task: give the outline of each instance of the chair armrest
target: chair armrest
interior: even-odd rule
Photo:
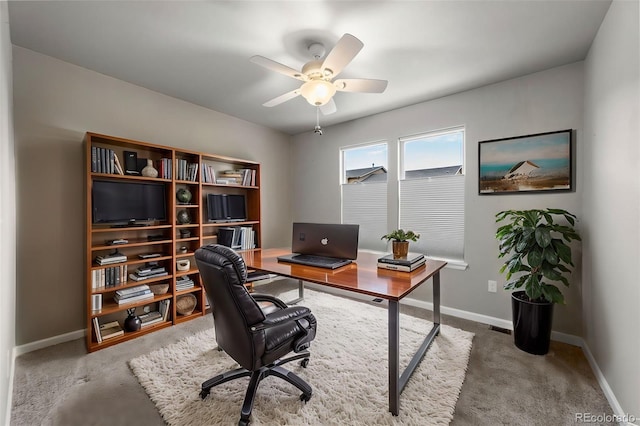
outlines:
[[[310,310],[308,308],[300,306],[293,306],[268,314],[263,322],[263,323],[268,325],[280,323],[284,321],[290,321],[299,319],[304,318],[310,314]]]
[[[258,302],[270,302],[272,303],[281,309],[284,309],[288,307],[286,303],[279,299],[273,296],[265,294],[263,294],[255,293],[250,295]]]
[[[308,318],[311,314],[310,310],[305,307],[295,306],[291,306],[267,315],[264,321],[258,324],[251,326],[251,331],[259,331],[276,326],[286,321],[296,321],[296,320]]]

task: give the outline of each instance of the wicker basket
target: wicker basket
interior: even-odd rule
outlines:
[[[149,287],[153,294],[156,295],[160,295],[168,293],[169,285],[168,283],[163,283],[165,284],[160,284],[150,285]]]
[[[187,294],[178,297],[176,301],[176,310],[179,315],[190,315],[194,310],[196,306],[197,301],[196,297],[192,294]]]

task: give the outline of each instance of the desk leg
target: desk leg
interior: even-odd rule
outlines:
[[[388,349],[389,367],[389,410],[393,415],[397,416],[399,412],[399,406],[400,394],[406,385],[409,379],[425,355],[434,339],[439,334],[440,328],[440,274],[438,271],[433,277],[433,310],[434,322],[433,326],[401,375],[399,375],[399,302],[390,299],[388,305],[388,337],[389,345]]]
[[[389,384],[388,388],[389,396],[389,410],[393,415],[397,416],[399,412],[400,389],[399,376],[399,302],[391,300],[389,300],[388,305],[388,366]]]
[[[286,301],[287,305],[292,305],[296,304],[300,302],[304,299],[304,284],[303,280],[298,280],[298,298],[295,299],[287,302]]]
[[[440,273],[439,271],[432,277],[433,285],[433,307],[434,325],[441,325],[440,310]]]

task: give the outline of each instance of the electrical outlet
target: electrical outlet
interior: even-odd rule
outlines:
[[[497,291],[497,282],[492,280],[489,280],[488,283],[488,291],[494,293],[498,292]]]

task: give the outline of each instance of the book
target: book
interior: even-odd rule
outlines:
[[[124,171],[120,162],[117,154],[115,153],[114,152],[115,172],[116,170],[117,174],[124,175]]]
[[[93,323],[94,334],[95,334],[97,343],[101,343],[102,341],[102,337],[100,331],[100,325],[98,319],[98,317],[94,317],[92,321]]]
[[[118,290],[116,290],[116,294],[123,295],[127,294],[136,293],[141,290],[149,290],[149,286],[145,284],[141,284],[134,287],[125,288]]]
[[[163,321],[167,320],[169,316],[169,308],[171,301],[170,299],[164,299],[159,302],[159,310],[162,315]]]
[[[107,256],[97,256],[95,259],[96,263],[102,266],[103,265],[126,262],[127,261],[127,257],[123,255],[111,255]]]
[[[101,339],[104,340],[124,335],[124,331],[120,325],[118,321],[112,321],[107,323],[100,325],[100,331]]]
[[[146,290],[150,290],[149,286],[145,284],[141,285],[139,285],[132,287],[124,289],[117,290],[116,293],[118,295],[123,296],[135,293]]]
[[[148,294],[152,291],[149,289],[145,289],[147,290],[141,290],[137,292],[120,295],[121,294],[115,294],[114,299],[118,301],[122,301],[130,299],[139,296]]]
[[[136,274],[129,274],[129,278],[134,281],[141,281],[149,279],[168,275],[168,272],[163,272],[159,273],[143,276],[145,277],[141,277]]]
[[[136,302],[141,300],[152,299],[155,295],[150,291],[147,293],[130,297],[122,298],[120,298],[116,296],[114,296],[114,300],[118,305]]]
[[[167,272],[165,268],[166,267],[145,267],[141,268],[137,268],[136,275],[140,277],[146,277],[160,273]]]
[[[391,264],[409,266],[416,262],[423,260],[426,257],[420,253],[413,253],[409,252],[406,257],[400,258],[394,258],[393,254],[386,255],[378,259],[378,263],[387,263]]]
[[[392,263],[378,262],[377,264],[378,268],[398,271],[405,272],[410,272],[419,268],[426,263],[426,258],[423,257],[422,259],[409,265],[391,264]]]
[[[163,321],[163,315],[158,311],[151,311],[153,312],[146,313],[139,316],[141,323],[142,327],[148,326],[153,324],[158,323]]]

